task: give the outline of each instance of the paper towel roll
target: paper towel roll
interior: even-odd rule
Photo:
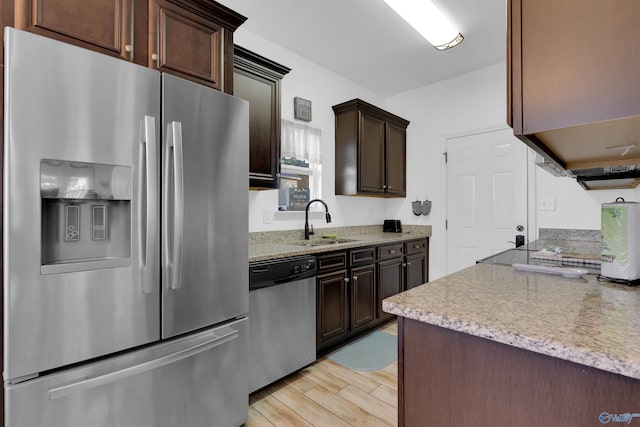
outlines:
[[[602,204],[601,229],[602,236],[601,269],[601,275],[612,279],[635,280],[640,278],[640,203],[632,202],[617,202]]]

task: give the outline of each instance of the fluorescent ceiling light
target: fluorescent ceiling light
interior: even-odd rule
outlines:
[[[433,45],[437,50],[445,50],[455,46],[463,41],[463,36],[453,26],[437,7],[433,4],[431,0],[384,0],[388,5]]]

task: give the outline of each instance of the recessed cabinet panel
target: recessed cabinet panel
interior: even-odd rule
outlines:
[[[386,186],[387,193],[403,197],[406,196],[406,129],[390,123],[387,126],[387,136],[386,141],[385,156],[387,160],[385,165],[385,169],[387,188]]]
[[[93,47],[101,52],[130,59],[130,52],[124,47],[128,45],[131,49],[132,39],[131,33],[132,25],[132,0],[40,0],[36,1],[24,0],[16,0],[15,5],[15,28],[24,29],[48,37],[89,48]]]
[[[358,187],[361,192],[380,193],[385,193],[385,181],[384,177],[385,167],[385,124],[384,120],[361,113],[360,122],[359,138],[361,142],[358,146],[358,173],[359,185]]]
[[[150,0],[150,38],[149,42],[150,60],[150,66],[181,76],[187,77],[221,90],[222,86],[223,42],[223,28],[192,13],[163,0]]]
[[[371,265],[363,267],[351,269],[351,326],[352,330],[360,327],[374,320],[376,313],[375,284],[375,265]]]
[[[330,273],[323,275],[317,277],[317,340],[318,344],[324,341],[338,337],[347,333],[349,325],[348,322],[347,287],[347,273],[345,269],[334,273]]]
[[[386,313],[382,310],[382,301],[386,298],[397,294],[403,291],[405,273],[403,263],[403,257],[392,259],[387,261],[379,262],[378,267],[378,317],[382,319],[388,319],[394,316],[393,315]]]

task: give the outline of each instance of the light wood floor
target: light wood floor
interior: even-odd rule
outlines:
[[[321,358],[308,367],[250,396],[250,403],[247,427],[275,426],[279,427],[292,426],[326,426],[330,427],[349,426],[397,426],[397,361],[378,371],[357,371],[348,369],[326,358]],[[397,335],[397,326],[395,322],[382,326],[380,330]]]

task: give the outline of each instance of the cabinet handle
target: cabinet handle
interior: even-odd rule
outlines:
[[[415,245],[414,248],[416,249],[420,249],[421,247],[421,245]]]
[[[349,282],[349,278],[344,278],[344,282],[348,283]]]
[[[280,172],[279,174],[278,172],[276,175],[276,178],[280,178],[281,176]]]
[[[383,184],[382,189],[386,189],[387,187],[388,186],[384,185]]]
[[[154,52],[151,56],[151,59],[155,62],[159,61],[158,60],[158,55],[155,53]]]
[[[396,251],[394,250],[390,250],[389,253],[391,254],[395,254]]]
[[[402,266],[405,267],[407,266],[407,263],[403,263]]]
[[[133,51],[133,47],[130,45],[129,44],[125,45],[125,48],[124,48],[126,52],[131,53]]]
[[[407,262],[406,264],[407,266],[411,266],[411,262]]]
[[[358,280],[358,276],[356,275],[354,275],[353,278],[354,281],[357,281]]]
[[[389,185],[390,186],[386,186],[387,189],[391,189],[393,188]]]

